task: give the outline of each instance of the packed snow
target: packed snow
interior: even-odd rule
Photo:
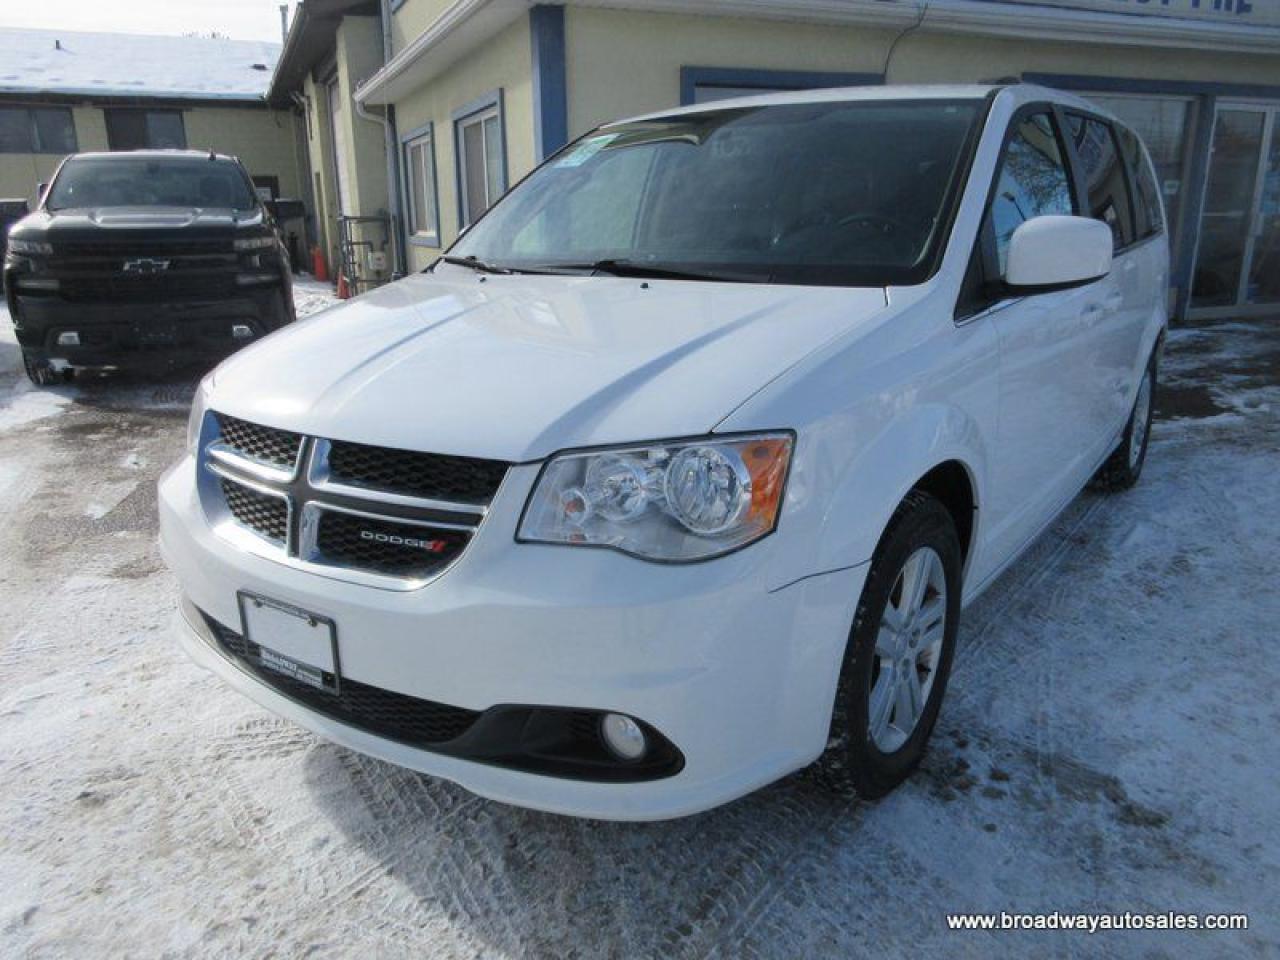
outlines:
[[[337,747],[260,710],[185,659],[167,633],[176,589],[157,553],[154,481],[180,452],[190,382],[94,382],[60,389],[58,413],[0,429],[0,853],[0,955],[52,957],[853,957],[1260,957],[1280,954],[1275,878],[1280,875],[1280,651],[1278,633],[1280,327],[1269,321],[1174,331],[1147,470],[1138,488],[1118,496],[1083,494],[989,593],[965,613],[953,679],[927,762],[902,789],[875,805],[831,797],[803,773],[701,816],[661,824],[604,824],[522,811]],[[1247,912],[1251,926],[1244,932],[949,932],[951,911]],[[26,396],[8,350],[0,377],[0,417]],[[324,290],[299,284],[299,301]]]
[[[0,28],[0,93],[95,95],[247,100],[264,98],[281,48],[278,43],[199,37],[177,37],[39,29]]]

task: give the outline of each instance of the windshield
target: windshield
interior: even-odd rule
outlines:
[[[250,210],[256,206],[255,198],[239,166],[230,160],[201,157],[112,157],[76,157],[65,164],[52,185],[47,204],[48,209],[136,206],[170,206]]]
[[[981,106],[979,101],[900,100],[820,103],[736,108],[607,126],[566,148],[506,196],[453,247],[451,257],[474,258],[496,268],[618,272],[653,271],[735,281],[871,286],[918,283],[929,276],[965,166],[966,148]]]

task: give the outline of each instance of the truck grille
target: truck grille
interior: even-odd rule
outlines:
[[[113,276],[64,277],[60,282],[60,294],[66,300],[72,302],[159,302],[190,301],[210,299],[221,300],[233,297],[236,293],[233,273],[192,273],[173,272],[158,275],[137,277]]]
[[[337,482],[422,498],[469,503],[487,503],[493,496],[506,471],[506,463],[482,459],[423,453],[334,440],[329,451],[329,466],[332,479]]]
[[[215,412],[208,414],[202,429],[200,455],[200,496],[217,532],[252,551],[305,568],[323,568],[328,575],[390,589],[412,589],[441,573],[460,557],[485,515],[507,469],[506,462],[376,447],[305,436]]]
[[[262,682],[314,710],[332,718],[375,734],[412,745],[429,745],[445,743],[459,737],[469,730],[479,716],[479,712],[397,693],[343,678],[336,690],[321,690],[262,666],[259,645],[205,615],[205,620],[222,652]]]
[[[290,470],[294,468],[304,438],[299,434],[251,423],[220,413],[215,415],[218,422],[221,442],[234,451],[249,459]]]

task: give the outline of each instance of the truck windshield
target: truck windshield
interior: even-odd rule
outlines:
[[[255,198],[239,166],[230,160],[201,157],[110,157],[74,157],[64,165],[51,187],[47,203],[48,209],[153,206],[168,206],[249,210],[256,206]]]
[[[450,259],[467,258],[496,269],[667,275],[738,281],[861,286],[919,283],[930,275],[967,167],[967,145],[975,133],[981,102],[974,99],[830,102],[734,108],[605,126],[562,151],[508,194],[450,250]]]

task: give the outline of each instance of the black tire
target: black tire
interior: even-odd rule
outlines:
[[[29,380],[38,387],[50,386],[61,381],[62,377],[43,360],[24,350],[23,355],[24,370]]]
[[[960,613],[962,552],[955,525],[947,509],[933,496],[914,490],[900,503],[877,547],[854,619],[837,688],[828,747],[817,767],[820,779],[833,789],[871,799],[883,796],[909,776],[920,763],[940,709],[952,663]],[[873,685],[879,680],[883,660],[876,648],[886,610],[894,596],[901,593],[900,580],[908,560],[924,547],[931,548],[940,561],[946,590],[940,649],[936,655],[932,682],[912,732],[896,749],[884,750],[872,734],[871,710]],[[918,678],[921,666],[912,662]]]
[[[1144,378],[1135,399],[1135,403],[1119,443],[1091,480],[1089,486],[1093,489],[1105,492],[1118,492],[1133,487],[1139,480],[1148,450],[1154,406],[1154,397],[1157,385],[1157,351],[1152,354],[1144,371]],[[1135,431],[1140,429],[1138,443],[1134,443]]]

